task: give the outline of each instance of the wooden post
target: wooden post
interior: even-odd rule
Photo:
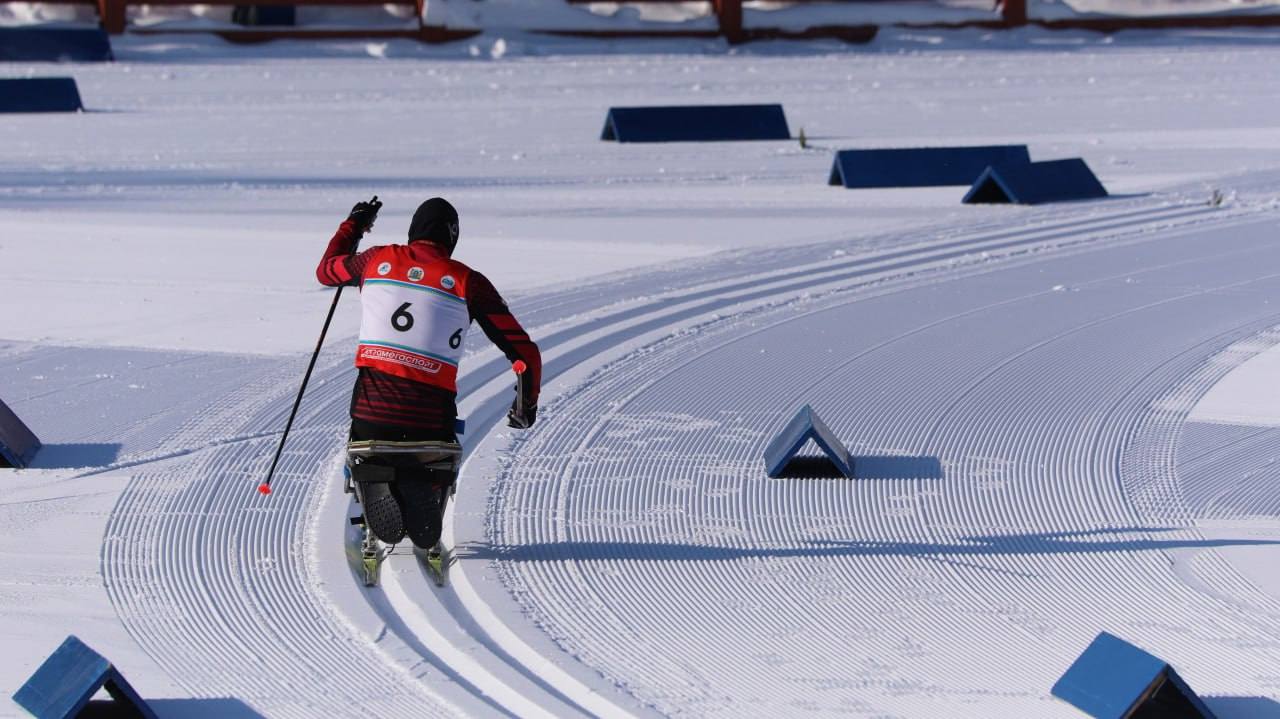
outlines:
[[[720,32],[732,45],[743,41],[743,21],[742,0],[713,0],[713,6],[718,17]]]
[[[1027,0],[1002,0],[1000,7],[1003,19],[1008,26],[1022,26],[1026,25],[1028,20],[1027,5]]]
[[[100,21],[104,29],[108,34],[117,35],[124,33],[126,24],[126,0],[97,0]]]

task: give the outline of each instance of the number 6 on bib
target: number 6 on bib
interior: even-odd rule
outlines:
[[[413,328],[414,321],[413,316],[406,311],[411,307],[411,302],[405,302],[391,315],[391,323],[394,329],[401,332],[406,332]]]

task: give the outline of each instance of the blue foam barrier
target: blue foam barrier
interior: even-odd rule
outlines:
[[[776,478],[781,476],[787,467],[807,442],[812,439],[842,475],[848,478],[854,478],[853,463],[849,451],[817,415],[809,405],[804,405],[778,435],[773,438],[765,449],[764,458],[768,476]]]
[[[1214,715],[1190,688],[1166,662],[1111,634],[1102,631],[1090,644],[1052,688],[1051,693],[1097,719],[1128,719],[1137,715],[1145,717],[1168,717],[1172,719],[1213,719]]]
[[[759,105],[615,107],[609,110],[601,136],[601,140],[615,140],[619,142],[696,142],[719,141],[774,140],[790,140],[790,133],[782,106],[777,104]]]
[[[125,714],[155,719],[156,715],[111,663],[73,635],[68,637],[44,662],[13,696],[14,701],[39,719],[64,719],[77,716],[99,689],[105,688]]]
[[[99,28],[70,28],[26,27],[16,27],[0,28],[0,61],[12,61],[16,62],[41,61],[57,62],[64,61],[92,62],[97,61],[111,61],[113,56],[109,38],[105,31]]]
[[[961,201],[967,204],[1010,203],[1017,204],[1040,204],[1050,202],[1103,198],[1109,196],[1106,190],[1085,162],[1080,157],[1021,165],[998,165],[986,168],[973,184]]]
[[[0,113],[76,112],[83,109],[75,80],[68,77],[0,79]]]
[[[0,401],[0,467],[24,468],[29,464],[41,446],[39,439],[35,435],[6,404]]]
[[[988,166],[1030,164],[1029,151],[1025,145],[842,150],[837,152],[829,178],[829,184],[855,189],[970,185]]]

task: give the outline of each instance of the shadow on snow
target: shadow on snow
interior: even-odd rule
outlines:
[[[44,444],[39,450],[29,466],[34,469],[57,469],[99,467],[106,467],[116,462],[122,447],[120,443],[65,443],[63,444]]]
[[[181,717],[195,719],[259,719],[263,716],[238,699],[232,698],[192,698],[190,699],[152,699],[146,700],[147,705],[160,717]],[[134,717],[139,716],[136,712],[113,701],[94,699],[77,716],[81,719],[105,719],[109,717]]]
[[[1222,697],[1203,696],[1201,697],[1219,719],[1275,719],[1280,718],[1280,703],[1265,697],[1223,696]]]
[[[867,480],[912,479],[944,479],[943,468],[940,459],[930,456],[853,456],[852,460],[854,479]],[[825,456],[802,455],[792,458],[778,476],[784,479],[845,479],[833,462]]]
[[[1066,532],[968,536],[950,543],[897,541],[813,540],[793,547],[745,547],[702,545],[685,543],[619,542],[556,542],[510,545],[465,544],[456,549],[459,559],[490,559],[514,561],[627,560],[668,561],[727,561],[757,558],[824,558],[868,556],[900,556],[933,559],[992,556],[1017,556],[1125,553],[1182,549],[1208,549],[1236,546],[1280,545],[1280,541],[1252,539],[1163,539],[1152,537],[1125,537],[1116,536],[1140,533],[1153,534],[1177,531],[1177,528],[1139,527]]]

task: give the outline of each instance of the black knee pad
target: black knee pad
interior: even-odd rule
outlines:
[[[352,466],[352,478],[356,486],[366,524],[378,539],[389,544],[396,544],[405,537],[406,533],[400,501],[393,489],[395,478],[395,469],[365,462]]]
[[[400,497],[404,529],[415,545],[424,549],[432,549],[439,541],[442,529],[443,516],[453,479],[453,472],[434,470],[416,469],[412,471],[400,471],[395,488]]]

